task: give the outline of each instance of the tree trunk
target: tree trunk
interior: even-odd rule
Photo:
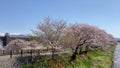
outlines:
[[[78,46],[75,48],[75,52],[72,54],[70,62],[71,61],[76,60],[76,57],[79,46]]]
[[[3,51],[3,56],[4,54],[4,49]]]
[[[41,59],[41,55],[40,54],[41,50],[38,50],[38,59]]]
[[[53,46],[52,51],[52,59],[54,59],[55,49]]]
[[[89,47],[90,46],[86,46],[85,53],[86,55],[88,53]]]
[[[21,57],[23,57],[23,50],[21,50]]]
[[[33,59],[32,54],[32,50],[30,50],[30,61],[34,60]]]
[[[10,58],[12,58],[12,49],[10,52]]]
[[[38,50],[38,57],[40,54],[40,50]]]
[[[82,47],[80,47],[79,54],[82,54]]]
[[[30,55],[32,58],[32,50],[30,50]]]

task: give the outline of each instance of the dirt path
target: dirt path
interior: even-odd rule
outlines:
[[[18,64],[17,63],[17,59],[15,57],[17,56],[13,56],[13,58],[9,58],[11,57],[8,55],[6,56],[0,56],[0,68],[20,68],[22,67]]]
[[[114,53],[113,64],[113,68],[120,68],[120,43],[117,44],[119,45],[117,45]]]

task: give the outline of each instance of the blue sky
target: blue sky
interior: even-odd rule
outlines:
[[[120,30],[119,32],[120,26],[120,0],[0,0],[0,33],[7,33],[5,32],[13,33],[19,33],[26,34],[30,32],[30,29],[36,29],[37,24],[46,17],[49,16],[50,16],[54,19],[59,18],[61,18],[65,20],[69,23],[73,23],[77,22],[82,23],[86,23],[91,25],[96,26],[100,28],[105,30],[107,32],[111,34],[115,37],[120,37]]]

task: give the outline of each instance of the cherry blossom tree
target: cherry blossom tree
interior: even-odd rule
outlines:
[[[30,50],[30,54],[32,58],[32,51],[35,50],[36,47],[39,46],[38,42],[37,42],[34,40],[30,41],[27,41],[28,45],[27,43],[28,47],[31,47],[29,48]]]
[[[59,46],[60,38],[62,35],[62,33],[66,25],[66,22],[64,20],[60,19],[53,20],[49,17],[48,17],[43,20],[45,21],[40,22],[38,25],[38,30],[37,31],[35,30],[32,31],[34,35],[35,36],[39,38],[41,40],[43,40],[41,41],[47,44],[45,45],[49,45],[51,47],[52,51],[52,58],[54,58],[55,47]]]
[[[75,51],[74,51],[72,56],[71,59],[72,60],[76,59],[76,55],[77,55],[79,49],[79,53],[82,53],[83,50],[87,55],[87,52],[90,50],[103,49],[103,50],[109,47],[110,45],[110,39],[113,40],[113,38],[110,38],[109,34],[108,34],[104,31],[96,27],[91,26],[86,24],[75,24],[71,26],[69,30],[69,34],[70,32],[72,37],[73,37],[72,41],[73,39],[73,44],[71,45],[74,45],[75,49]]]
[[[63,33],[63,37],[62,35],[60,43],[62,48],[65,49],[71,49],[72,51],[73,52],[75,48],[74,44],[75,44],[76,41],[71,32],[70,28],[68,27],[67,26]]]
[[[33,40],[32,41],[28,41],[28,46],[32,48],[30,49],[34,49],[39,45],[37,41]]]
[[[99,42],[101,42],[101,48],[102,50],[107,50],[110,47],[114,45],[114,46],[117,45],[117,41],[114,39],[114,37],[111,36],[111,35],[105,32],[104,30],[101,30],[101,33],[100,30],[97,32],[99,36],[98,36],[99,38],[98,39],[99,39]],[[98,32],[99,32],[99,33]]]
[[[6,50],[21,50],[21,49],[26,47],[28,46],[24,44],[27,43],[23,40],[19,39],[15,39],[15,40],[10,41],[6,47],[5,46]]]
[[[15,51],[19,52],[20,49],[21,51],[21,58],[22,56],[22,51],[23,53],[22,48],[24,48],[28,46],[24,43],[26,43],[24,40],[20,39],[14,39],[16,40],[11,40],[7,45],[5,48],[6,51],[10,51],[10,56],[12,59],[12,53]]]

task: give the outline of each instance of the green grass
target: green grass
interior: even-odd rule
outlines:
[[[23,68],[111,68],[112,66],[112,58],[115,47],[114,46],[110,48],[109,51],[102,51],[100,50],[87,52],[89,53],[86,55],[77,55],[77,59],[74,61],[70,63],[69,61],[70,59],[71,54],[66,54],[55,58],[55,60],[48,59],[36,60],[31,63],[23,65]]]

